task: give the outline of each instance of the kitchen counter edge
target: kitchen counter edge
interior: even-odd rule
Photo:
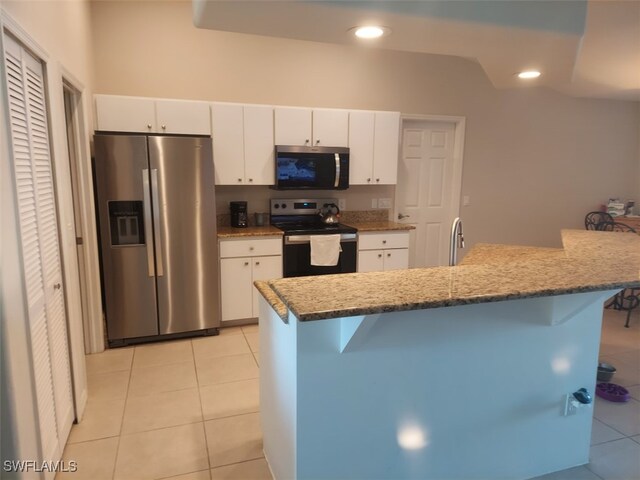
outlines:
[[[495,302],[500,301],[618,289],[640,286],[640,237],[611,232],[564,231],[562,233],[564,249],[548,249],[493,245],[481,245],[482,254],[477,255],[476,261],[454,267],[440,267],[282,279],[267,282],[281,310],[288,309],[301,321],[319,320],[332,318]],[[319,291],[341,292],[335,299],[318,299],[311,292]],[[518,252],[509,262],[494,261],[506,251]]]

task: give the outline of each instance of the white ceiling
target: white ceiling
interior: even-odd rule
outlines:
[[[193,0],[194,24],[201,28],[331,43],[352,45],[365,42],[355,38],[349,29],[357,25],[374,24],[390,27],[392,34],[367,43],[379,48],[433,54],[452,55],[477,60],[497,89],[544,85],[574,96],[640,100],[640,0],[619,1],[611,0],[513,0],[507,1],[485,0],[382,0],[322,1],[300,0],[277,1],[267,0],[240,1],[216,0]],[[525,82],[515,77],[515,73],[525,69],[538,69],[544,74],[536,80]]]

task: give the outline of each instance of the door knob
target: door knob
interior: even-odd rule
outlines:
[[[399,220],[410,217],[410,215],[406,215],[401,213],[398,213],[398,217],[397,217]]]

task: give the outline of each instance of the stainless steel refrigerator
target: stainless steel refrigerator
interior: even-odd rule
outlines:
[[[194,334],[215,334],[220,324],[214,173],[211,139],[206,137],[179,137],[135,135],[95,134],[94,176],[99,218],[103,296],[109,344],[115,346],[157,339],[164,335],[183,336]]]

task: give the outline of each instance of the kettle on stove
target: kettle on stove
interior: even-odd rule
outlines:
[[[335,224],[339,223],[339,217],[340,211],[337,205],[333,203],[327,203],[319,210],[319,214],[323,223],[328,224]]]

